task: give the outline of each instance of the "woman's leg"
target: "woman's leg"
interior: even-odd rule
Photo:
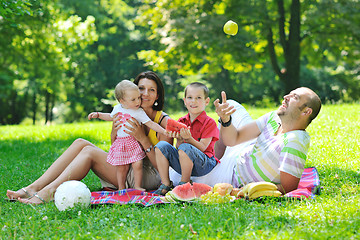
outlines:
[[[165,186],[170,186],[171,184],[169,176],[169,162],[167,158],[163,153],[162,151],[167,151],[164,149],[170,148],[166,145],[168,145],[172,146],[166,142],[162,142],[162,141],[156,145],[155,150],[156,161],[158,169],[159,174],[161,179],[162,184],[167,185]]]
[[[52,200],[55,192],[58,186],[62,183],[69,180],[81,180],[86,176],[90,169],[98,176],[106,181],[111,183],[117,186],[116,168],[110,164],[106,162],[107,154],[106,152],[96,147],[90,146],[85,146],[81,151],[62,172],[56,179],[43,188],[38,192],[38,196],[39,196],[46,201]],[[34,197],[30,199],[19,199],[20,202],[27,203],[37,204],[42,203],[41,199]]]
[[[23,189],[16,191],[7,190],[7,195],[9,199],[14,199],[28,197],[39,191],[47,185],[56,179],[65,169],[75,158],[79,154],[83,148],[87,146],[91,146],[95,147],[96,146],[86,140],[80,138],[75,140],[63,154],[50,166],[44,174],[32,183],[24,188],[27,193],[25,193]]]
[[[143,168],[143,160],[140,160],[133,163],[132,164],[132,168],[133,168],[135,184],[134,183],[134,188],[138,190],[145,191],[147,190],[143,188],[142,187]]]

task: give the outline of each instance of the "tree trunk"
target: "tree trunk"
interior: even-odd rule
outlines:
[[[284,52],[284,57],[285,61],[283,65],[285,68],[281,68],[278,62],[278,56],[276,55],[272,29],[270,23],[271,22],[268,15],[266,17],[268,22],[267,31],[267,38],[269,55],[273,70],[276,73],[280,80],[284,85],[284,92],[285,94],[300,86],[300,17],[300,0],[292,0],[290,11],[289,35],[286,36],[285,26],[286,27],[285,21],[285,17],[284,0],[277,0],[278,7],[278,12],[279,16],[278,18],[279,40]]]
[[[55,103],[55,95],[53,94],[51,94],[50,101],[50,109],[49,118],[50,124],[52,123],[53,119],[53,110]]]
[[[291,6],[290,12],[291,16],[290,21],[289,37],[287,41],[287,45],[285,51],[285,66],[286,70],[285,77],[285,91],[288,92],[300,86],[300,25],[301,27],[300,20],[300,4],[299,0],[293,0]]]
[[[35,125],[36,121],[37,104],[36,101],[36,92],[34,92],[33,95],[32,110],[33,115],[32,119],[33,121],[33,125]]]
[[[50,98],[50,94],[47,90],[45,93],[45,126],[48,123],[49,119],[49,112]]]

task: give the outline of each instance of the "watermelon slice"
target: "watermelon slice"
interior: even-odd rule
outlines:
[[[173,119],[168,119],[167,122],[166,130],[168,131],[175,132],[180,132],[180,129],[185,128],[186,128],[188,127],[184,124],[177,121]]]
[[[193,182],[193,190],[197,198],[198,198],[202,195],[208,193],[206,192],[212,191],[212,187],[206,184]]]
[[[196,197],[195,193],[191,184],[190,183],[186,183],[186,184],[176,186],[171,192],[169,192],[172,198],[178,201],[181,201],[186,202],[194,200]]]

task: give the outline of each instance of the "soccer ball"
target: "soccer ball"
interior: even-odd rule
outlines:
[[[79,181],[73,180],[69,181],[67,181],[61,184],[56,190],[54,197],[56,207],[61,211],[69,210],[75,206],[79,205],[82,207],[87,207],[90,205],[91,197],[91,193],[90,191],[85,184]]]

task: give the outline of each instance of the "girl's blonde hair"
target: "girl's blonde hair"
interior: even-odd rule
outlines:
[[[115,88],[115,96],[118,101],[119,101],[124,98],[126,91],[133,90],[139,90],[137,85],[132,82],[128,80],[123,80],[117,84]]]

